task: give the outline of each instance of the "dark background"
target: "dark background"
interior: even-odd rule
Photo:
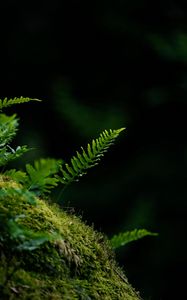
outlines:
[[[59,197],[60,190],[53,196],[64,207],[72,207],[88,223],[109,236],[120,231],[143,228],[159,233],[159,237],[146,238],[117,251],[117,258],[120,264],[125,270],[130,282],[138,289],[145,300],[172,299],[185,299],[185,277],[187,257],[186,228],[187,197],[186,181],[187,149],[186,130],[187,96],[187,18],[185,1],[156,1],[122,0],[108,1],[102,0],[88,1],[78,0],[62,1],[58,0],[48,1],[7,1],[0,2],[0,66],[1,100],[5,97],[25,96],[43,99],[43,103],[33,103],[22,105],[6,112],[16,111],[21,118],[20,131],[16,140],[17,144],[26,144],[37,149],[24,157],[26,162],[41,157],[53,157],[68,160],[75,151],[97,136],[103,129],[127,127],[126,132],[121,135],[117,142],[105,157],[100,165],[94,169],[78,184],[74,184]]]

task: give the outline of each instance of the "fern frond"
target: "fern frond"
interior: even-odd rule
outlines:
[[[13,139],[16,134],[18,127],[18,119],[15,114],[11,116],[7,116],[4,114],[0,114],[0,148],[5,146],[6,144],[10,143],[12,139]]]
[[[0,149],[0,166],[4,166],[5,165],[9,162],[13,160],[18,158],[30,150],[27,146],[19,146],[15,149],[12,148],[8,145],[6,145],[6,146]]]
[[[15,149],[9,146],[9,144],[17,133],[19,122],[18,124],[18,119],[15,114],[11,116],[7,116],[4,114],[0,114],[0,166],[6,165],[9,161],[13,160],[19,157],[29,150],[30,149],[26,146],[19,146]]]
[[[11,99],[6,98],[2,99],[4,100],[0,99],[0,111],[4,108],[17,104],[20,104],[32,101],[40,101],[42,100],[26,97],[22,97],[23,96],[19,97],[15,97]]]
[[[113,236],[110,240],[110,242],[113,248],[115,249],[125,245],[129,243],[137,240],[142,238],[146,236],[155,236],[159,235],[157,233],[153,233],[148,231],[144,229],[136,229],[132,231],[123,232]]]
[[[60,166],[62,162],[61,160],[49,159],[41,159],[37,161],[34,162],[34,166],[30,165],[32,164],[27,164],[26,166],[26,170],[28,175],[27,186],[29,190],[33,191],[39,195],[49,192],[50,192],[50,189],[55,188],[53,187],[57,186],[58,179],[54,177],[54,173],[55,175],[59,170]]]
[[[91,144],[89,144],[88,143],[86,151],[82,146],[81,151],[83,153],[81,153],[77,151],[75,157],[74,155],[71,159],[71,163],[70,164],[66,163],[64,169],[62,166],[61,168],[61,172],[63,176],[64,177],[58,177],[58,178],[63,184],[67,185],[74,181],[77,181],[82,175],[86,174],[86,170],[93,167],[93,166],[97,165],[101,158],[108,149],[114,142],[115,140],[119,135],[125,128],[120,128],[122,129],[112,130],[110,129],[109,131],[105,130],[100,135],[98,139],[92,140]]]

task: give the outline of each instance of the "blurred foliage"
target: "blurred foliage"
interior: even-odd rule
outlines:
[[[64,118],[68,124],[68,125],[75,133],[79,132],[83,136],[90,139],[90,136],[93,136],[104,129],[113,128],[120,128],[124,123],[124,115],[121,110],[120,107],[116,107],[111,104],[106,106],[101,103],[99,104],[91,106],[87,104],[82,104],[76,101],[68,90],[68,86],[62,84],[56,85],[55,92],[56,93],[55,102],[56,114],[60,114],[60,116]],[[63,103],[63,105],[60,104]]]
[[[186,232],[187,195],[186,182],[187,150],[186,130],[187,88],[187,40],[186,36],[187,22],[186,2],[181,0],[151,2],[147,0],[139,1],[101,1],[97,0],[92,3],[81,0],[33,2],[28,5],[11,0],[1,3],[2,9],[1,27],[2,35],[1,98],[23,95],[29,95],[33,98],[46,99],[36,111],[35,106],[18,111],[23,123],[21,131],[25,133],[19,136],[19,144],[27,144],[38,149],[38,157],[44,156],[68,159],[72,156],[73,150],[87,142],[87,137],[94,137],[102,130],[112,128],[127,127],[126,135],[105,158],[105,163],[81,182],[64,192],[61,199],[62,205],[72,207],[90,223],[94,223],[95,227],[111,235],[116,232],[144,227],[159,233],[159,238],[155,240],[147,240],[147,244],[138,241],[134,248],[119,251],[118,258],[125,268],[133,285],[143,292],[143,299],[185,298],[179,292],[177,286],[186,284],[181,271],[186,269],[187,260],[186,256],[187,244],[185,240]],[[172,234],[174,229],[178,235]],[[31,160],[38,158],[31,156]]]
[[[177,33],[173,33],[170,37],[154,36],[154,35],[150,37],[150,40],[154,48],[158,53],[159,55],[164,57],[164,59],[169,60],[177,61],[179,62],[186,63],[187,61],[187,36],[185,33],[179,32]]]

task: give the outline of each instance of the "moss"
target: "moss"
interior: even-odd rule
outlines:
[[[41,199],[37,198],[35,206],[28,203],[22,198],[12,197],[5,197],[0,203],[0,213],[9,210],[13,216],[25,214],[25,217],[19,219],[19,223],[37,232],[46,232],[52,234],[57,233],[56,238],[43,244],[40,248],[30,251],[16,251],[7,248],[6,241],[1,244],[0,272],[0,279],[2,299],[34,299],[55,300],[62,299],[69,300],[80,299],[87,300],[91,299],[100,300],[120,299],[127,300],[138,300],[140,297],[129,284],[126,277],[115,261],[113,253],[107,240],[104,236],[82,222],[80,218],[65,212],[56,205],[50,204]],[[17,183],[0,176],[0,188],[4,189],[8,187],[16,188],[20,187]]]

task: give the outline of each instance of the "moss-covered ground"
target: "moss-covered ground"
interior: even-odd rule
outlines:
[[[37,300],[41,299],[46,300],[58,300],[62,299],[69,300],[80,299],[85,300],[94,299],[113,300],[117,299],[128,300],[137,300],[141,298],[130,285],[124,273],[117,265],[114,254],[106,237],[96,231],[91,227],[82,222],[80,218],[66,212],[57,206],[39,198],[36,199],[36,205],[29,204],[24,197],[19,197],[7,196],[0,200],[0,214],[10,212],[12,216],[24,215],[24,218],[19,218],[19,224],[36,232],[42,232],[50,234],[56,234],[56,238],[44,243],[38,248],[32,251],[21,250],[17,251],[9,247],[9,243],[5,240],[0,242],[0,249],[1,253],[0,262],[0,282],[1,294],[0,299],[18,299],[23,300],[30,299]],[[5,189],[10,186],[15,189],[19,187],[17,183],[0,175],[0,189]]]

